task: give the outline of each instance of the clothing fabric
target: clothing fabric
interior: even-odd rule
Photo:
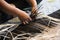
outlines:
[[[6,2],[14,4],[17,8],[22,9],[26,8],[31,7],[27,1],[25,0],[6,0]],[[37,2],[38,5],[41,1],[42,0],[36,0]]]
[[[26,0],[6,0],[6,2],[14,4],[17,8],[22,9],[26,8],[30,6],[27,2]]]

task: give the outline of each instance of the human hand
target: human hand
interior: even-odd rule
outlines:
[[[34,19],[35,19],[35,18],[37,14],[37,7],[35,5],[33,8],[32,6],[31,14],[31,18]]]
[[[29,15],[25,12],[24,11],[18,16],[22,23],[24,24],[28,24],[28,22],[32,20]]]

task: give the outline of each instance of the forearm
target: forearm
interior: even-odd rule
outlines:
[[[1,1],[3,2],[0,2],[0,7],[9,12],[17,15],[20,15],[23,11],[17,8],[12,6],[6,2],[5,1]]]
[[[27,0],[27,1],[32,7],[37,6],[37,4],[36,0]]]

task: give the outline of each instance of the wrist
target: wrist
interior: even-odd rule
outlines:
[[[33,4],[35,5],[32,5],[32,7],[37,7],[37,4]]]
[[[26,12],[21,10],[20,9],[18,13],[17,11],[19,17],[20,16],[27,14],[26,13]]]

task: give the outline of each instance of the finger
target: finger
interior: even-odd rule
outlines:
[[[23,22],[23,24],[28,24],[28,20],[26,18]]]
[[[21,18],[22,25],[23,24],[25,24],[25,21],[23,20],[26,20]]]
[[[24,21],[27,23],[33,20],[30,18],[28,18]]]
[[[30,15],[35,16],[37,15],[37,14],[36,10],[35,12]]]
[[[37,10],[35,10],[34,9],[33,14],[36,14],[37,12]]]
[[[32,13],[36,13],[37,11],[36,7],[35,9],[32,10]]]
[[[26,24],[28,24],[28,21],[25,21]]]
[[[32,18],[28,18],[27,20],[32,21]]]
[[[28,23],[32,21],[32,19],[31,21],[28,17],[27,21],[28,19]]]
[[[35,9],[31,11],[33,12],[31,13],[35,13],[36,9]]]
[[[26,24],[24,21],[23,24]]]

